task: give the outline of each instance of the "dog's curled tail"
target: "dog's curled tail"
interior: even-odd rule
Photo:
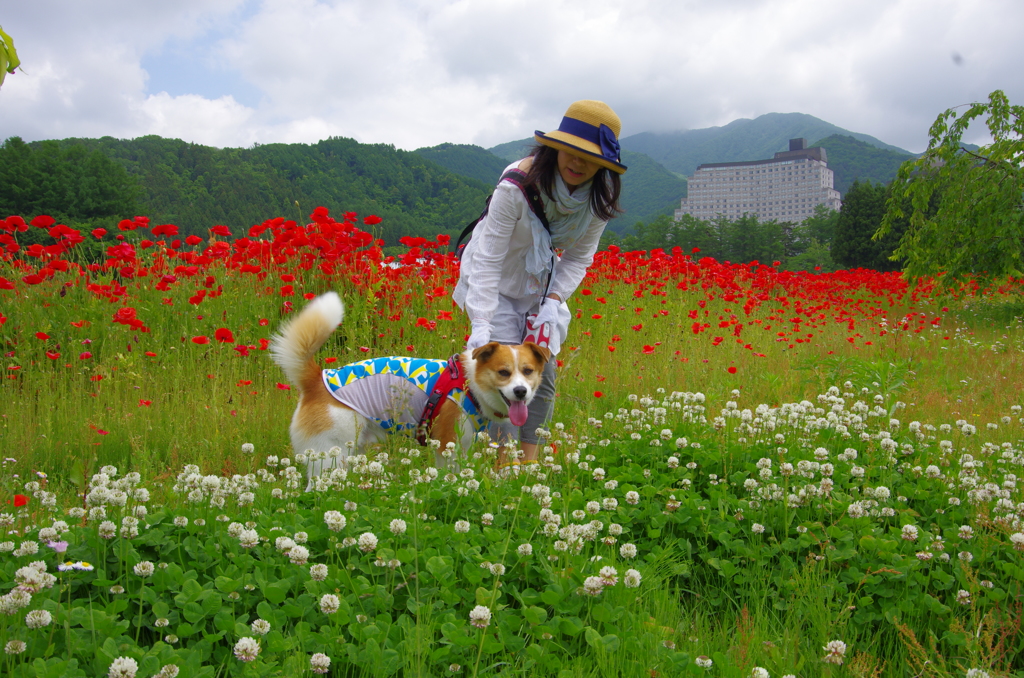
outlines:
[[[270,352],[273,361],[282,368],[289,382],[298,387],[300,391],[307,391],[320,382],[320,368],[314,358],[315,353],[327,340],[341,322],[344,315],[344,306],[336,292],[328,292],[310,302],[296,317],[284,324],[271,341]]]

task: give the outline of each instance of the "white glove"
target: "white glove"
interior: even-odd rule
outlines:
[[[478,329],[474,327],[466,345],[467,350],[472,351],[490,342],[491,326],[486,326]]]
[[[561,304],[553,299],[545,298],[536,316],[532,322],[535,329],[538,329],[545,324],[550,324],[549,332],[553,332],[558,323],[558,314]]]

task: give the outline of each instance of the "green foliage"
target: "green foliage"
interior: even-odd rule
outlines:
[[[770,113],[754,119],[738,119],[725,126],[665,133],[646,132],[622,138],[623,147],[629,150],[646,154],[673,172],[690,175],[701,163],[730,162],[770,158],[778,151],[788,150],[788,141],[793,138],[822,139],[836,135],[846,135],[875,147],[907,155],[906,151],[886,144],[870,136],[851,132],[809,115],[798,113]]]
[[[120,165],[98,150],[90,150],[80,145],[63,146],[55,141],[27,144],[18,137],[12,137],[0,145],[0,212],[3,216],[48,214],[54,218],[74,224],[105,218],[130,218],[137,213],[138,182]]]
[[[895,233],[897,224],[909,216],[909,225],[893,256],[905,262],[906,273],[914,279],[943,274],[942,280],[945,285],[972,275],[987,281],[1024,274],[1021,261],[1024,240],[1024,107],[1011,104],[1003,91],[991,92],[988,103],[974,103],[960,115],[955,107],[941,113],[931,128],[928,149],[920,159],[902,166],[896,179],[882,226],[882,233]],[[961,142],[971,123],[983,117],[993,142],[974,151],[967,150]]]
[[[603,246],[614,244],[626,250],[652,250],[658,248],[669,251],[678,246],[685,253],[691,253],[696,247],[695,257],[711,257],[720,261],[743,262],[757,261],[766,265],[779,260],[782,268],[789,270],[836,270],[829,252],[838,213],[821,206],[815,216],[797,225],[788,222],[758,221],[752,214],[730,222],[725,216],[706,222],[687,214],[677,220],[663,214],[647,222],[638,222],[631,233],[623,237],[607,232],[602,242]]]
[[[9,73],[13,74],[20,64],[20,62],[11,37],[0,28],[0,85],[1,87],[7,74]]]
[[[894,179],[902,163],[913,158],[912,154],[876,146],[848,135],[834,134],[811,145],[820,146],[826,150],[828,159],[828,167],[834,171],[834,186],[844,197],[856,180],[887,184]]]
[[[872,239],[880,227],[885,213],[888,190],[885,185],[856,181],[845,198],[836,222],[832,256],[836,263],[846,268],[867,268],[882,271],[899,270],[899,265],[890,258],[898,242],[898,234],[902,232],[902,225],[882,239]]]
[[[457,234],[463,225],[478,215],[492,187],[456,175],[416,153],[401,151],[385,144],[365,145],[350,139],[332,138],[313,144],[268,144],[246,149],[220,149],[148,135],[134,140],[100,139],[76,139],[28,144],[34,151],[57,147],[62,154],[109,158],[125,168],[142,187],[137,210],[148,215],[154,224],[169,223],[179,225],[181,235],[206,235],[213,224],[225,224],[237,235],[270,214],[302,219],[317,206],[350,210],[383,218],[376,234],[392,244],[405,234],[432,237],[439,233]],[[13,213],[55,212],[63,179],[59,177],[46,183],[50,192],[33,192],[30,204]]]
[[[445,143],[434,147],[416,149],[416,153],[441,166],[455,173],[481,182],[488,187],[493,187],[510,161],[506,161],[481,147],[473,145]]]

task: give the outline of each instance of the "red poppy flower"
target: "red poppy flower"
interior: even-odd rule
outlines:
[[[210,229],[212,234],[221,236],[230,238],[231,234],[227,226],[223,225],[216,225]]]
[[[196,344],[200,345],[204,345],[209,343],[209,338],[204,335],[192,337],[191,341]]]
[[[218,328],[215,332],[215,337],[216,341],[223,343],[233,343],[234,339],[233,334],[231,330],[227,328]]]
[[[58,352],[47,351],[46,354],[47,357],[52,360],[54,360],[59,359],[61,354]]]
[[[252,384],[252,380],[239,380],[236,385],[239,386],[247,386]]]
[[[90,377],[90,381],[98,382],[105,378],[104,377],[104,376],[99,374],[95,374]]]
[[[258,322],[259,326],[266,326],[269,324],[269,320],[265,318],[260,318]]]
[[[147,357],[156,357],[157,355],[156,353],[151,351],[144,352]]]
[[[202,238],[195,235],[188,235],[185,240],[186,244],[193,246],[198,244],[202,242]]]
[[[606,348],[608,348],[609,352],[614,352],[616,349],[616,347],[612,345],[610,345]]]
[[[15,507],[20,507],[26,505],[30,499],[25,495],[19,494],[15,494],[14,497],[13,503]]]
[[[147,407],[151,405],[153,401],[141,399],[139,401],[139,405],[140,407],[144,406]]]
[[[288,385],[280,383],[276,383],[276,387],[281,390],[291,390],[291,387]]]
[[[652,346],[648,345],[644,345],[642,352],[645,354],[652,354],[655,352],[655,348]]]
[[[604,396],[603,392],[599,391],[594,391],[594,393],[593,394],[595,398],[600,398]]]
[[[731,374],[736,374],[737,370],[736,366],[731,366],[727,368],[727,371]]]
[[[109,433],[110,432],[101,429],[97,429],[97,434],[102,435],[108,435]]]
[[[381,218],[375,215],[369,215],[363,219],[365,225],[373,226],[381,222],[382,220]]]
[[[338,359],[335,357],[327,357],[324,362],[327,364],[331,364],[337,362]]]
[[[40,340],[44,340],[44,341],[50,338],[49,335],[43,332],[35,332],[35,337]]]
[[[359,349],[361,352],[366,353],[370,351],[370,348],[368,347],[363,346],[359,347]]]
[[[86,351],[87,352],[82,352],[79,357],[80,360],[85,360],[89,359],[93,356],[90,352]]]

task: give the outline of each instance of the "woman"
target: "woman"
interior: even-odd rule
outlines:
[[[466,346],[470,351],[491,341],[519,345],[528,334],[549,334],[548,348],[557,355],[566,337],[571,314],[565,302],[581,282],[597,248],[606,223],[620,212],[618,201],[621,188],[619,176],[628,169],[621,164],[618,140],[621,124],[617,114],[603,102],[582,99],[569,106],[558,130],[545,134],[537,130],[535,140],[540,144],[531,156],[509,166],[527,173],[522,187],[534,186],[539,190],[550,233],[530,207],[523,190],[510,181],[502,181],[496,186],[486,217],[477,224],[462,259],[460,279],[453,293],[453,300],[467,312],[473,327]],[[512,424],[492,425],[491,437],[500,442],[518,438],[526,461],[537,460],[537,429],[547,424],[553,408],[556,360],[547,363],[542,382],[520,434]]]

